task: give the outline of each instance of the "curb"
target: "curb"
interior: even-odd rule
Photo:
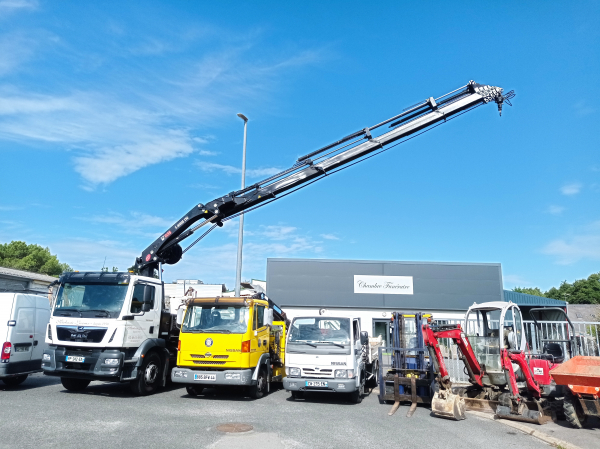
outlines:
[[[494,421],[516,429],[524,433],[532,436],[555,447],[559,447],[566,449],[582,449],[582,448],[566,441],[556,438],[545,433],[531,428],[517,422],[503,419],[495,419],[495,415],[476,411],[467,411],[468,414],[471,414],[481,418]]]

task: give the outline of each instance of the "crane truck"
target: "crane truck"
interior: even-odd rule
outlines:
[[[82,390],[93,380],[128,382],[135,395],[150,394],[165,383],[176,361],[180,330],[175,317],[166,305],[162,277],[162,264],[176,264],[188,250],[214,229],[227,221],[284,197],[297,190],[388,149],[459,115],[486,103],[496,103],[500,114],[505,101],[508,105],[515,92],[505,93],[502,88],[472,82],[438,98],[431,97],[374,126],[367,127],[299,158],[292,167],[243,189],[218,197],[206,203],[198,203],[146,248],[136,260],[134,272],[79,272],[65,273],[57,280],[50,321],[46,331],[46,342],[50,345],[43,353],[42,368],[46,375],[59,376],[66,390]],[[186,248],[182,248],[181,243],[205,226],[206,230]]]

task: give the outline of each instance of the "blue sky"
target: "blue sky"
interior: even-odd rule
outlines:
[[[442,95],[473,80],[517,91],[517,96],[500,119],[494,105],[484,106],[428,133],[246,216],[243,278],[265,278],[266,257],[331,258],[502,263],[505,286],[538,286],[544,289],[600,271],[600,149],[598,144],[600,51],[599,2],[502,2],[501,6],[487,2],[187,2],[63,2],[0,0],[0,241],[23,240],[45,246],[77,270],[98,270],[105,263],[125,270],[149,243],[193,206],[239,188],[243,125],[236,112],[249,116],[247,174],[248,183],[290,166],[296,158],[354,131],[376,123],[425,98]],[[165,280],[188,277],[233,286],[238,223],[233,220],[200,243],[177,265],[165,268]]]

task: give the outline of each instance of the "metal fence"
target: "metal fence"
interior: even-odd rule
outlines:
[[[567,340],[574,336],[575,344],[574,355],[600,356],[600,322],[579,322],[573,323],[574,329],[574,335],[572,335],[567,322],[563,321],[538,321],[539,330],[536,326],[534,321],[524,321],[524,326],[528,347],[527,352],[534,354],[542,353],[543,349],[540,345],[541,339]],[[469,383],[463,362],[459,359],[459,348],[450,339],[440,339],[440,348],[444,357],[444,361],[454,384]],[[469,333],[469,329],[474,329],[476,325],[475,320],[471,320],[465,325],[465,320],[436,320],[436,324],[460,324]],[[569,358],[567,343],[559,343],[563,349],[565,360]],[[497,328],[500,324],[496,321],[490,323],[490,328]]]

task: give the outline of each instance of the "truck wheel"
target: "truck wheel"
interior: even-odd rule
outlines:
[[[81,391],[85,389],[89,385],[91,381],[86,379],[78,379],[61,377],[61,382],[64,388],[69,391]]]
[[[563,408],[566,419],[572,427],[576,428],[581,429],[587,418],[582,409],[577,398],[575,398],[571,393],[565,396],[563,403]]]
[[[250,396],[255,399],[262,398],[268,391],[268,381],[267,372],[264,365],[259,368],[259,372],[257,378],[257,384],[250,387]]]
[[[157,389],[160,382],[160,376],[162,369],[161,359],[154,351],[145,356],[144,361],[140,369],[141,372],[136,380],[131,381],[130,385],[130,389],[133,394],[137,396],[141,396],[153,394]]]
[[[292,399],[296,400],[305,398],[304,397],[304,392],[298,391],[292,391],[291,394]]]
[[[188,394],[189,395],[195,397],[202,393],[202,392],[204,388],[200,386],[186,386],[186,390]]]
[[[359,387],[356,391],[350,393],[350,401],[357,404],[362,402],[362,400],[364,392],[364,384],[365,386],[364,377],[364,371],[361,375]]]
[[[10,377],[2,379],[3,383],[7,385],[8,386],[15,386],[19,385],[25,381],[27,379],[28,375],[22,375],[20,376]]]

